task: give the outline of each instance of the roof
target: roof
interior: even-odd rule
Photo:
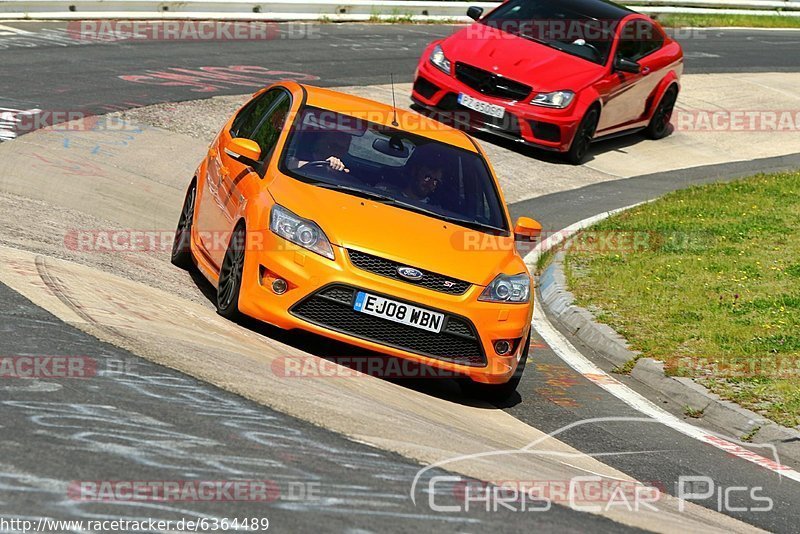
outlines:
[[[588,18],[600,20],[620,20],[635,12],[635,11],[609,0],[556,0],[560,7],[566,8],[586,16]]]
[[[508,16],[513,8],[519,6],[522,12],[536,13],[536,18],[555,21],[568,20],[595,20],[616,22],[636,12],[624,6],[615,3],[609,0],[511,0],[500,5],[487,18],[491,20],[497,12]]]

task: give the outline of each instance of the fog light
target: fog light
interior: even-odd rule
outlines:
[[[283,279],[279,278],[272,281],[272,288],[274,292],[279,295],[285,293],[288,287],[287,282]]]
[[[511,351],[511,347],[512,347],[510,342],[505,340],[501,340],[494,343],[494,349],[498,355],[503,355],[507,354]]]

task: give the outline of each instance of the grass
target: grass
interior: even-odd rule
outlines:
[[[537,259],[535,270],[535,275],[541,275],[547,268],[552,262],[556,254],[560,250],[560,246],[555,246],[546,250],[539,255]]]
[[[691,418],[701,418],[704,413],[704,409],[697,409],[687,405],[684,408],[684,415]]]
[[[368,20],[369,23],[379,23],[402,24],[408,24],[413,23],[413,14],[409,13],[401,13],[398,9],[394,9],[391,14],[387,15],[373,12]]]
[[[425,25],[442,25],[465,24],[461,20],[454,18],[444,18],[440,19],[428,18],[419,18],[415,19],[413,14],[409,12],[403,12],[398,9],[394,9],[391,13],[386,14],[375,11],[372,12],[366,22],[370,24],[402,24]],[[317,21],[318,23],[327,24],[338,22],[326,15],[322,15]]]
[[[800,231],[800,172],[756,176],[725,184],[715,184],[682,190],[609,219],[576,236],[566,256],[565,267],[568,283],[579,305],[592,309],[598,319],[620,332],[641,355],[663,361],[669,374],[694,378],[718,394],[790,427],[800,424]]]
[[[747,15],[743,14],[737,15],[709,14],[661,14],[656,17],[660,24],[666,27],[746,27],[769,28],[800,28],[800,17],[796,16],[766,15]]]
[[[746,434],[740,437],[741,441],[746,442],[751,442],[755,435],[760,431],[761,427],[759,426],[754,428]]]
[[[757,15],[727,15],[705,14],[660,14],[654,17],[665,27],[747,27],[770,28],[800,28],[800,17],[773,15],[775,16]],[[421,18],[414,20],[412,14],[395,9],[389,14],[383,14],[376,11],[372,13],[367,21],[369,23],[401,24],[465,24],[461,19],[429,19]],[[324,15],[318,19],[318,23],[330,23],[334,22],[331,17]]]

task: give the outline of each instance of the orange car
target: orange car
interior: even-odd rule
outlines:
[[[172,263],[186,269],[195,265],[217,288],[217,312],[228,319],[240,313],[285,329],[301,329],[372,350],[454,373],[483,394],[503,398],[513,393],[522,375],[529,347],[532,310],[530,276],[515,246],[515,240],[534,240],[542,227],[531,219],[521,217],[513,228],[498,183],[482,149],[468,135],[415,113],[333,91],[285,81],[259,91],[225,124],[195,173],[187,192],[172,253]]]

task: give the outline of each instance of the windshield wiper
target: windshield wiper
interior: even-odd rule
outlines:
[[[402,206],[410,210],[458,225],[481,231],[487,230],[498,233],[506,233],[505,229],[500,228],[474,221],[467,220],[456,217],[446,215],[411,204],[392,199],[395,201],[391,204]]]
[[[395,202],[394,198],[374,192],[346,185],[327,182],[319,180],[311,181],[313,185],[325,188],[344,192],[358,196],[382,202]]]

